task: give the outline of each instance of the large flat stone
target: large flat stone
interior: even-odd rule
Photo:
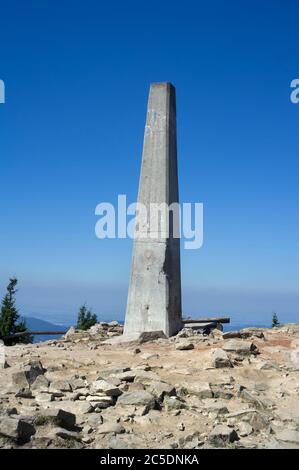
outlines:
[[[242,340],[232,339],[227,341],[226,341],[223,346],[223,350],[230,352],[233,352],[242,355],[249,355],[257,352],[257,349],[255,345],[251,342]]]
[[[292,443],[299,444],[299,432],[295,430],[287,429],[277,433],[275,437],[276,437],[276,439],[280,441]]]
[[[154,396],[150,393],[146,391],[136,391],[132,392],[126,392],[118,398],[117,405],[120,405],[124,406],[129,405],[142,406],[146,406],[150,409],[153,409],[155,406],[155,400]]]

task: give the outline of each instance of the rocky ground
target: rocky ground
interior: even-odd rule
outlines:
[[[98,324],[87,332],[77,332],[72,328],[63,339],[30,345],[19,345],[5,348],[6,364],[0,371],[0,448],[169,448],[188,449],[217,447],[236,448],[299,448],[299,325],[291,324],[271,329],[245,329],[238,332],[222,334],[218,329],[207,335],[199,334],[188,329],[169,339],[144,337],[132,343],[108,344],[103,340],[121,333],[121,326],[115,322]]]

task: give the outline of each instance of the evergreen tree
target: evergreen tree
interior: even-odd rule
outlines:
[[[2,301],[0,315],[0,337],[12,335],[16,333],[23,332],[27,329],[25,320],[20,319],[20,316],[16,307],[16,301],[15,296],[17,291],[16,287],[18,282],[16,278],[11,278],[9,283],[7,287],[7,292]],[[8,339],[4,341],[7,346],[12,345],[20,342],[23,343],[28,343],[32,342],[32,338],[29,334],[24,336],[17,338]]]
[[[76,329],[85,330],[89,329],[92,326],[97,323],[97,318],[96,314],[93,314],[92,311],[87,309],[86,305],[84,305],[80,307],[78,314]]]
[[[275,311],[272,316],[272,328],[275,327],[279,326],[280,325],[277,314],[276,313]]]

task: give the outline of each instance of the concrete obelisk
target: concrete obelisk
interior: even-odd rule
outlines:
[[[180,243],[180,239],[174,235],[174,220],[171,212],[164,215],[169,219],[161,221],[167,223],[168,228],[167,236],[163,237],[149,223],[139,224],[139,231],[148,232],[146,237],[135,237],[133,249],[133,255],[124,330],[125,335],[161,330],[168,336],[175,334],[182,328],[181,307]],[[144,138],[142,161],[138,197],[138,203],[144,205],[150,213],[152,203],[168,205],[179,202],[178,187],[176,129],[176,106],[175,87],[170,83],[152,83],[150,89]]]

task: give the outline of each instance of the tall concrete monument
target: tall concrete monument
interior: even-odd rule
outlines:
[[[147,236],[139,236],[134,238],[133,255],[124,330],[125,335],[161,330],[168,336],[175,334],[182,328],[181,309],[180,243],[180,239],[174,236],[176,230],[173,212],[162,212],[162,226],[164,222],[169,229],[165,237],[161,236],[162,229],[153,226],[146,221],[143,225],[140,220],[135,229]],[[176,99],[174,86],[170,83],[152,83],[150,89],[144,138],[142,161],[138,197],[138,203],[144,205],[149,212],[153,202],[157,205],[170,205],[179,201],[178,188],[176,131]]]

